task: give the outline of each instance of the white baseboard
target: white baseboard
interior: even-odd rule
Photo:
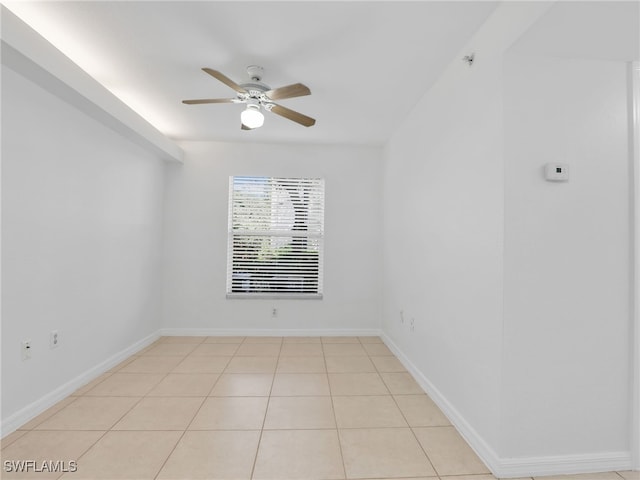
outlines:
[[[449,420],[494,475],[499,478],[508,478],[603,472],[631,470],[632,466],[632,460],[630,452],[604,452],[589,454],[512,458],[501,458],[476,430],[472,427],[454,406],[447,399],[423,374],[392,340],[383,331],[380,335],[387,347],[392,351],[420,385],[442,411]]]
[[[423,389],[440,409],[489,469],[496,475],[496,471],[499,466],[499,458],[495,452],[478,433],[466,420],[460,413],[446,398],[424,375],[391,339],[384,333],[380,336],[388,347],[396,356]]]
[[[165,328],[158,331],[161,336],[377,336],[381,335],[380,329],[229,329],[207,328]]]
[[[509,478],[527,476],[539,476],[606,472],[631,470],[631,457],[630,452],[603,452],[592,454],[534,457],[500,459],[499,469],[493,474],[502,478]]]
[[[158,331],[140,340],[110,357],[97,365],[87,370],[81,374],[35,401],[3,420],[0,425],[0,435],[3,437],[16,430],[26,423],[57,403],[67,397],[79,388],[85,385],[97,377],[124,360],[152,343],[159,337]]]

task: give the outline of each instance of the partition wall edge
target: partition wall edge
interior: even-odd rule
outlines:
[[[640,470],[640,247],[639,243],[640,237],[640,62],[631,62],[629,66],[630,140],[630,149],[633,187],[632,192],[632,228],[631,233],[633,262],[632,279],[633,298],[632,320],[631,324],[632,362],[630,385],[631,389],[631,411],[630,446],[633,469]]]

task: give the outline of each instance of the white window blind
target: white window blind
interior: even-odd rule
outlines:
[[[229,223],[227,285],[227,296],[318,298],[322,296],[324,216],[324,179],[231,176],[229,186]]]

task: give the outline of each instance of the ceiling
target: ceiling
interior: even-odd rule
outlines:
[[[511,53],[528,55],[549,56],[561,58],[584,59],[627,62],[640,60],[640,1],[588,1],[584,2],[570,1],[555,3],[546,14],[527,31],[511,48]]]
[[[22,2],[3,2],[7,7],[167,136],[177,140],[205,140],[383,145],[397,126],[496,7],[498,2],[461,1],[313,2],[109,1],[66,1]],[[181,99],[234,97],[233,90],[201,71],[202,66],[219,70],[238,83],[248,80],[245,69],[254,63],[265,68],[263,81],[273,88],[301,81],[311,89],[312,96],[281,100],[281,104],[317,119],[316,126],[306,128],[267,112],[264,127],[251,131],[240,131],[240,116],[243,106],[234,104],[202,105],[183,105]]]

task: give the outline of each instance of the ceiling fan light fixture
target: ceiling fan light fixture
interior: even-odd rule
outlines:
[[[248,104],[246,109],[241,113],[241,123],[250,129],[260,128],[264,122],[264,116],[260,110],[260,105]]]
[[[248,106],[241,113],[241,130],[248,130],[262,127],[264,120],[262,108],[305,127],[310,127],[316,124],[315,119],[275,103],[272,101],[310,95],[311,91],[305,85],[298,83],[272,89],[261,81],[263,69],[256,65],[247,67],[247,72],[251,77],[251,83],[238,84],[217,70],[206,67],[201,70],[237,92],[236,98],[222,98],[185,100],[181,102],[188,105],[232,103],[244,103]]]

